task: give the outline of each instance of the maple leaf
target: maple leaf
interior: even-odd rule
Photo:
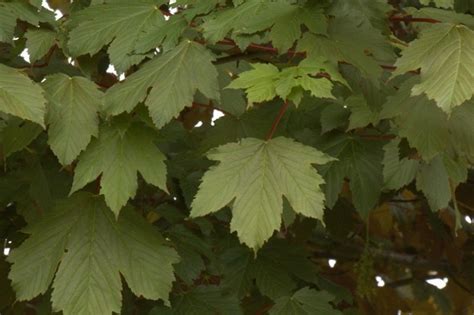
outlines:
[[[21,73],[17,70],[0,64],[0,111],[9,114],[37,123],[44,127],[45,106],[46,102],[43,94],[43,90],[26,76]]]
[[[34,62],[40,59],[47,54],[50,49],[54,46],[56,39],[56,33],[52,31],[40,29],[29,29],[25,35],[26,39],[26,44],[31,62]]]
[[[88,54],[92,55],[96,53],[104,46],[109,45],[108,52],[112,63],[119,72],[123,72],[131,66],[138,63],[144,59],[146,55],[140,54],[132,54],[135,50],[136,44],[143,33],[150,33],[152,29],[157,30],[166,23],[165,18],[159,9],[160,2],[149,0],[128,1],[121,0],[108,3],[96,5],[81,11],[73,15],[69,25],[70,30],[68,45],[70,51],[73,56]]]
[[[420,0],[420,3],[424,5],[430,5],[430,3],[434,2],[437,7],[446,8],[452,8],[454,5],[454,0]]]
[[[291,296],[282,297],[276,300],[276,304],[271,308],[269,314],[274,315],[285,315],[289,314],[294,315],[307,315],[314,314],[337,315],[343,314],[338,310],[334,309],[331,305],[330,302],[334,300],[334,296],[324,291],[318,291],[306,287],[297,291]]]
[[[465,26],[440,23],[423,30],[419,39],[414,40],[409,47],[403,50],[402,55],[395,64],[397,68],[393,75],[397,75],[420,68],[421,76],[421,82],[412,88],[412,95],[426,94],[428,98],[433,99],[442,110],[449,114],[453,108],[472,98],[474,91],[474,74],[471,70],[474,65],[474,32]]]
[[[55,311],[62,311],[66,315],[84,314],[89,315],[119,313],[121,308],[121,273],[131,289],[136,295],[151,299],[161,299],[168,302],[168,296],[174,278],[172,264],[178,263],[178,256],[174,250],[165,246],[162,237],[132,210],[126,209],[117,222],[102,200],[87,193],[79,193],[59,203],[53,210],[49,211],[38,221],[24,230],[31,236],[10,254],[7,260],[13,264],[9,276],[20,300],[28,300],[46,291],[53,281],[52,303]]]
[[[331,81],[326,78],[316,78],[321,72],[325,72],[335,81],[347,84],[337,70],[330,65],[326,63],[324,59],[308,58],[303,61],[297,66],[286,68],[280,72],[278,68],[271,64],[252,64],[253,69],[240,74],[238,78],[232,81],[227,88],[238,89],[245,89],[250,103],[257,103],[271,100],[277,96],[285,100],[287,99],[293,101],[297,106],[302,98],[303,91],[309,91],[312,96],[323,98],[335,98],[331,92],[333,85]]]
[[[45,89],[48,102],[48,110],[46,118],[46,122],[49,127],[48,132],[49,138],[48,140],[51,148],[63,165],[69,164],[86,148],[90,141],[92,136],[97,137],[99,121],[98,113],[102,105],[102,93],[95,84],[87,79],[80,77],[69,77],[63,74],[56,74],[47,77],[45,81],[42,85]]]
[[[89,147],[80,156],[75,172],[71,193],[75,192],[101,175],[100,184],[100,193],[104,195],[106,203],[114,212],[118,216],[120,210],[136,192],[138,186],[137,177],[138,171],[146,181],[166,191],[166,167],[164,163],[165,157],[158,149],[153,142],[153,134],[149,129],[137,124],[130,124],[126,122],[102,127],[98,139],[93,140]]]
[[[106,95],[105,105],[107,113],[115,115],[131,110],[140,102],[144,101],[156,126],[160,129],[173,118],[178,116],[181,111],[187,106],[191,106],[195,94],[198,90],[206,96],[212,99],[219,99],[217,78],[218,74],[212,62],[215,57],[201,45],[186,40],[175,48],[145,64],[143,68],[130,76],[122,83],[116,85],[109,89]],[[152,89],[147,97],[147,91]]]
[[[208,154],[208,159],[220,161],[220,164],[210,169],[204,176],[198,191],[192,204],[191,217],[202,216],[219,210],[235,199],[233,206],[233,217],[231,223],[231,230],[236,231],[241,241],[254,249],[258,249],[273,233],[281,225],[281,216],[283,209],[283,195],[287,198],[293,208],[296,212],[312,218],[322,218],[325,198],[319,187],[325,181],[310,164],[323,164],[334,160],[314,148],[302,145],[288,138],[280,137],[267,141],[250,138],[243,139],[238,143],[227,144],[217,148]],[[218,189],[220,194],[214,194]]]
[[[232,30],[235,37],[241,34],[253,34],[262,31],[269,30],[269,38],[274,46],[279,52],[283,53],[293,46],[296,40],[300,38],[302,34],[302,25],[304,25],[313,32],[319,34],[326,34],[327,20],[320,7],[304,7],[283,2],[278,2],[255,0],[249,0],[236,7],[219,12],[203,24],[204,32],[205,37],[214,42],[224,38]]]
[[[21,2],[0,2],[0,42],[12,43],[15,29],[18,20],[25,21],[36,26],[41,22],[47,21],[42,17],[38,15],[34,7],[29,6],[27,3]]]

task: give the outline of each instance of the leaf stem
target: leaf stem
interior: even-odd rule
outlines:
[[[288,100],[285,100],[284,104],[283,104],[278,113],[272,124],[271,128],[268,133],[265,139],[266,141],[271,140],[282,118],[286,112],[286,111],[288,108],[289,104]]]

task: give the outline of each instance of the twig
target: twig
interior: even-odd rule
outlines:
[[[271,140],[281,120],[285,113],[288,108],[289,104],[288,100],[285,100],[284,104],[283,104],[278,113],[272,124],[271,128],[268,133],[265,139],[268,141],[269,140]]]

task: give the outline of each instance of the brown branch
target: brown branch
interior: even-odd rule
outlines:
[[[281,107],[277,115],[272,124],[271,128],[268,133],[265,139],[268,141],[269,140],[271,140],[282,118],[286,112],[286,111],[288,108],[289,104],[288,100],[285,100],[284,104]]]

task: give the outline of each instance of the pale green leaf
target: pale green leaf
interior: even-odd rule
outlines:
[[[435,100],[438,106],[444,111],[449,114],[453,108],[460,105],[465,101],[471,99],[474,93],[474,74],[471,70],[474,65],[474,32],[462,25],[456,25],[441,23],[433,26],[422,31],[419,38],[412,42],[409,47],[402,52],[402,56],[397,61],[395,65],[398,69],[393,73],[396,75],[420,68],[421,74],[421,82],[412,88],[412,95],[419,95],[424,93],[431,99]]]
[[[155,124],[161,128],[173,118],[178,116],[181,111],[187,106],[191,106],[195,95],[198,90],[207,97],[213,99],[219,99],[217,75],[217,71],[212,63],[214,59],[213,55],[201,45],[189,41],[185,41],[175,48],[145,64],[141,69],[130,76],[122,83],[116,85],[109,89],[106,95],[106,111],[113,116],[126,111],[130,111],[140,102],[144,101]],[[147,92],[151,87],[151,90],[147,98]]]
[[[55,43],[56,39],[56,33],[52,31],[43,29],[28,29],[25,35],[26,39],[26,47],[28,50],[31,62],[34,62],[40,59],[48,53],[48,52]]]
[[[324,205],[324,196],[318,187],[324,183],[323,179],[311,165],[326,163],[333,160],[315,149],[300,144],[288,138],[279,137],[268,141],[264,141],[252,138],[247,138],[238,143],[233,143],[221,146],[209,153],[208,158],[221,162],[220,164],[211,168],[204,176],[198,192],[192,204],[191,216],[195,217],[205,215],[219,210],[235,199],[233,206],[233,217],[231,223],[231,230],[236,231],[241,241],[254,249],[258,249],[280,226],[284,195],[296,212],[312,218],[322,218]],[[216,190],[221,192],[215,195]]]
[[[277,96],[284,100],[289,100],[298,105],[301,99],[301,90],[309,91],[313,97],[328,98],[334,98],[331,92],[333,86],[332,82],[324,78],[314,78],[321,72],[326,71],[334,81],[345,83],[345,81],[333,67],[328,64],[323,59],[309,58],[302,61],[299,65],[284,69],[280,72],[277,67],[270,64],[252,64],[253,69],[240,74],[238,78],[232,81],[228,88],[237,89],[241,88],[246,90],[247,96],[250,103],[267,101],[271,100]]]
[[[43,94],[43,90],[26,76],[21,73],[17,70],[0,64],[0,111],[24,119],[37,123],[44,127],[45,105],[46,101]]]
[[[240,74],[238,78],[234,80],[229,84],[228,88],[235,89],[245,89],[249,103],[257,103],[272,100],[276,95],[276,82],[275,82],[279,75],[279,69],[275,66],[271,64],[266,64],[256,63],[251,65],[253,69]]]
[[[110,126],[104,126],[101,130],[98,139],[93,140],[89,147],[80,156],[75,172],[71,193],[80,189],[101,175],[100,184],[100,194],[104,195],[107,204],[117,216],[120,210],[130,198],[134,197],[138,186],[137,179],[137,171],[141,174],[146,181],[166,191],[166,168],[164,163],[165,157],[158,149],[153,142],[153,131],[136,124],[116,123]]]
[[[98,137],[98,126],[99,122],[98,113],[102,105],[102,93],[94,83],[83,77],[72,77],[62,74],[56,74],[47,77],[42,84],[45,90],[48,103],[46,122],[49,127],[48,132],[49,138],[48,142],[51,148],[59,160],[61,164],[66,165],[70,164],[88,145],[92,136]]]

